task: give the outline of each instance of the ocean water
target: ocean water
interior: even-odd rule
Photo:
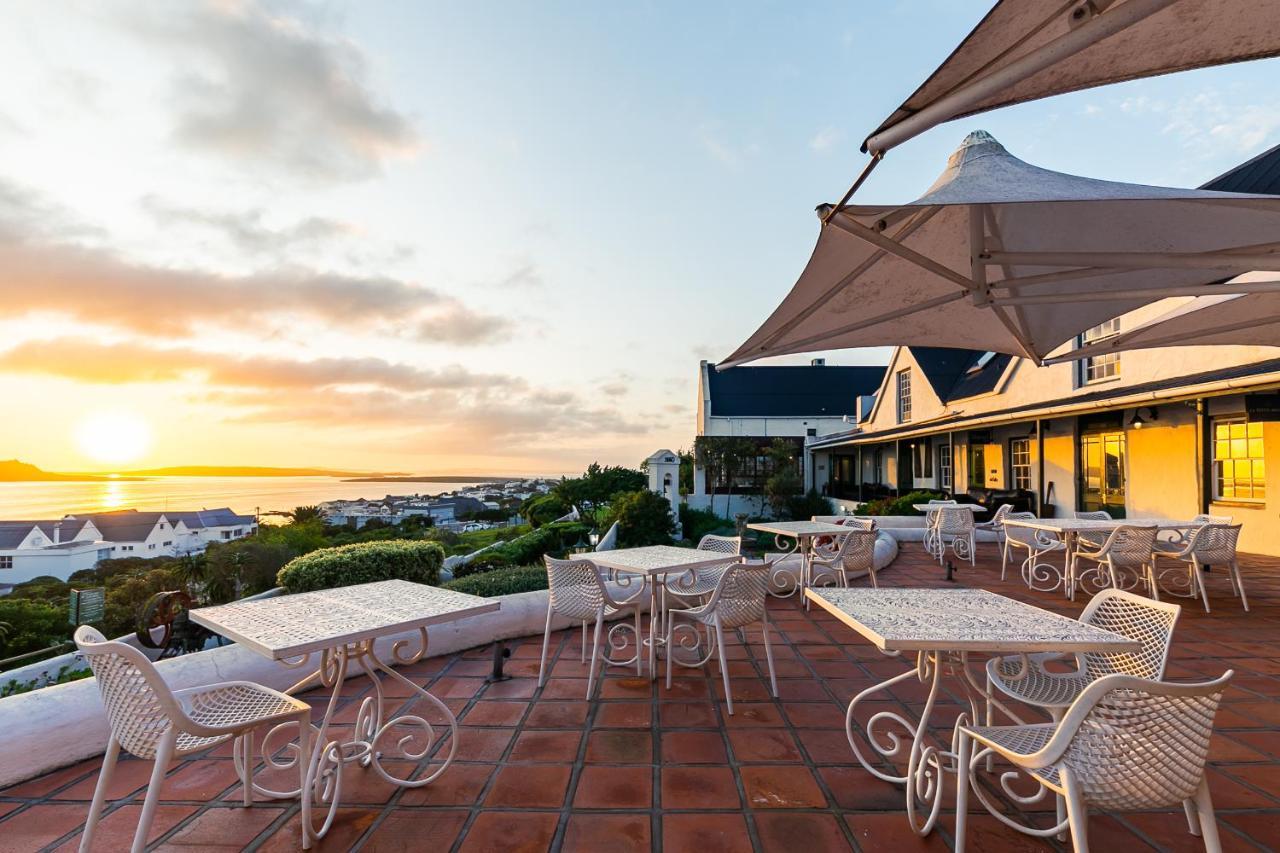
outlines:
[[[156,477],[137,481],[115,480],[88,482],[0,482],[0,520],[53,519],[69,513],[133,509],[149,511],[182,511],[227,506],[241,514],[289,511],[298,506],[340,499],[379,499],[389,494],[438,494],[476,485],[476,481],[442,482],[347,482],[331,477]]]

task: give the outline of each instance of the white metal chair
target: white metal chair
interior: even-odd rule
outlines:
[[[1231,525],[1233,520],[1232,516],[1217,516],[1206,514],[1199,514],[1193,517],[1190,527],[1167,531],[1163,531],[1158,535],[1155,547],[1157,555],[1173,555],[1184,549],[1192,532],[1205,524]]]
[[[669,576],[663,587],[664,598],[668,596],[683,604],[700,603],[703,598],[713,592],[727,565],[738,560],[741,553],[741,537],[730,537],[707,534],[699,542],[697,550],[724,554],[726,558],[725,565],[690,569],[677,577]]]
[[[1084,583],[1077,566],[1081,559],[1095,563],[1096,567],[1088,571],[1095,575],[1095,588],[1100,589],[1108,586],[1119,589],[1127,589],[1144,583],[1150,596],[1158,600],[1159,596],[1149,567],[1153,561],[1157,528],[1153,526],[1120,525],[1112,530],[1103,543],[1094,550],[1078,546],[1071,555],[1068,572],[1068,591],[1073,596],[1077,587]],[[1131,572],[1133,577],[1132,583],[1123,577],[1126,572]]]
[[[1178,552],[1158,551],[1155,556],[1178,560],[1185,563],[1185,567],[1157,572],[1156,559],[1152,560],[1150,568],[1153,574],[1148,583],[1158,587],[1160,578],[1171,572],[1185,573],[1186,593],[1175,588],[1173,594],[1194,597],[1198,594],[1202,601],[1206,613],[1211,612],[1205,584],[1203,567],[1217,564],[1226,568],[1233,593],[1241,598],[1243,609],[1247,612],[1249,608],[1240,573],[1237,555],[1237,544],[1242,525],[1209,523],[1194,529],[1185,545]]]
[[[957,765],[964,777],[958,784],[956,811],[956,851],[964,851],[970,787],[995,818],[1026,834],[1045,837],[1069,830],[1076,853],[1088,853],[1087,811],[1090,806],[1114,812],[1156,809],[1183,805],[1192,835],[1202,835],[1206,851],[1218,853],[1221,847],[1205,771],[1214,718],[1225,688],[1234,673],[1229,670],[1217,680],[1195,684],[1173,684],[1119,674],[1106,676],[1089,685],[1058,723],[996,727],[956,726]],[[992,805],[975,777],[977,770],[991,752],[997,754],[1065,800],[1066,818],[1047,830],[1021,826]]]
[[[928,508],[925,512],[925,532],[923,542],[926,552],[936,556],[945,549],[938,546],[938,528],[939,512],[941,507],[957,505],[957,501],[953,499],[941,500],[934,499],[927,502]]]
[[[1003,551],[1005,533],[1004,528],[1004,521],[1009,517],[1013,510],[1013,504],[1001,504],[988,521],[975,523],[976,530],[993,532],[996,536],[997,542]]]
[[[79,847],[82,852],[90,850],[104,805],[106,792],[121,749],[141,759],[155,760],[131,850],[138,853],[144,850],[165,774],[172,759],[204,750],[233,738],[237,740],[244,807],[252,806],[253,731],[263,725],[297,722],[299,727],[298,761],[300,788],[305,790],[311,732],[309,704],[256,683],[236,681],[174,691],[168,686],[151,661],[137,649],[122,642],[108,641],[94,627],[80,626],[74,634],[76,645],[93,670],[112,730]]]
[[[971,510],[958,508],[955,504],[941,506],[937,509],[934,533],[937,549],[936,555],[940,565],[944,562],[948,543],[958,558],[967,560],[976,567],[976,547],[974,517]]]
[[[1093,533],[1077,533],[1075,543],[1077,549],[1096,550],[1101,547],[1106,536],[1099,532]],[[1100,510],[1098,511],[1076,511],[1075,518],[1082,520],[1110,521],[1114,520],[1108,512]]]
[[[875,566],[875,546],[878,534],[874,529],[852,529],[847,533],[834,536],[835,547],[828,551],[815,553],[809,562],[808,586],[817,586],[819,579],[831,578],[838,586],[847,587],[850,577],[866,573],[873,587],[878,587]]]
[[[635,663],[638,675],[642,672],[641,611],[639,601],[618,601],[612,598],[596,565],[588,559],[562,560],[544,556],[548,577],[549,599],[539,673],[538,687],[544,686],[553,613],[581,622],[583,631],[582,662],[586,663],[586,629],[589,622],[594,622],[594,636],[586,692],[586,699],[591,699],[598,663],[602,658],[611,665],[624,666]],[[600,643],[603,624],[606,618],[627,610],[634,611],[635,657],[624,661],[615,661],[604,654]],[[612,641],[613,632],[626,624],[621,623],[611,628],[607,642],[610,648],[619,648]]]
[[[668,610],[666,625],[666,643],[667,655],[666,686],[671,688],[675,647],[673,641],[678,619],[687,619],[696,636],[698,624],[712,628],[724,686],[728,713],[733,715],[733,703],[724,645],[724,631],[741,628],[757,623],[761,625],[773,697],[779,696],[769,633],[769,626],[766,602],[769,583],[768,567],[735,563],[727,568],[714,591],[706,603],[694,608]],[[710,649],[702,662],[708,661],[714,652]]]
[[[1010,545],[1008,529],[1005,523],[1010,520],[1036,520],[1036,515],[1031,512],[1008,512],[1001,521],[1000,530],[1002,566],[1001,576],[1002,580],[1005,579],[1009,554]]]
[[[1163,679],[1174,629],[1181,610],[1179,605],[1155,601],[1122,590],[1106,589],[1098,593],[1085,608],[1080,617],[1080,622],[1119,634],[1141,642],[1142,648],[1136,652],[1105,653],[1087,652],[1074,655],[1076,666],[1074,671],[1051,670],[1045,665],[1068,657],[1055,653],[994,657],[987,662],[987,681],[1010,697],[1047,711],[1055,722],[1061,720],[1068,707],[1097,679],[1111,674],[1124,674],[1157,681]]]

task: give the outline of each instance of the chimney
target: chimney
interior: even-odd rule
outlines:
[[[812,358],[811,361],[811,366],[818,367],[822,367],[826,365],[826,361],[825,358]]]
[[[60,544],[61,536],[61,522],[55,522],[53,526],[53,544],[57,545]]]

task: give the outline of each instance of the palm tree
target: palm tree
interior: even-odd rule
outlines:
[[[294,523],[302,523],[319,519],[322,517],[319,507],[314,505],[297,506],[289,515],[289,516]]]

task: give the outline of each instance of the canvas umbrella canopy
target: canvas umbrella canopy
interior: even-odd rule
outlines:
[[[1158,317],[1132,329],[1046,360],[1048,365],[1121,351],[1177,346],[1232,345],[1280,347],[1280,292],[1238,294],[1228,292],[1196,297]],[[1272,272],[1251,272],[1238,277],[1217,288],[1226,291],[1245,283],[1280,282],[1280,274]]]
[[[850,347],[921,345],[997,351],[1039,360],[1081,332],[1118,315],[1169,296],[1202,295],[1211,283],[1244,271],[1280,269],[1280,197],[1143,186],[1078,177],[1035,167],[1012,156],[988,134],[980,131],[969,135],[949,160],[946,169],[924,196],[904,206],[850,205],[831,211],[819,207],[824,223],[810,261],[787,297],[765,322],[720,368],[768,356]],[[1271,291],[1280,288],[1275,282],[1232,284],[1234,292]]]
[[[868,137],[862,150],[881,153],[940,123],[979,112],[1059,94],[1122,81],[1245,60],[1280,55],[1280,3],[1269,0],[1000,0],[936,71]]]

